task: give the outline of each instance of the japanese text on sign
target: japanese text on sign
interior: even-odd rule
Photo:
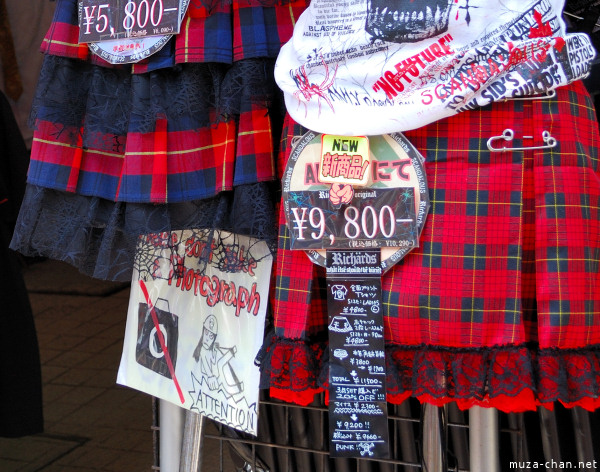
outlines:
[[[331,177],[335,178],[340,177],[344,177],[348,179],[362,179],[368,166],[369,162],[360,155],[334,154],[328,152],[324,155],[322,167],[322,177]]]
[[[329,324],[330,374],[329,378],[330,410],[330,454],[335,457],[386,457],[388,453],[387,411],[385,377],[385,353],[384,349],[380,259],[378,251],[328,251],[327,277]]]
[[[338,183],[362,186],[367,185],[369,180],[369,141],[367,137],[361,136],[352,136],[352,137],[328,135],[322,135],[321,142],[321,152],[319,181],[325,183]]]

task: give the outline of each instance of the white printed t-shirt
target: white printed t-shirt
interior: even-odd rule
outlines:
[[[542,94],[586,76],[596,53],[587,35],[579,33],[567,34],[561,15],[564,1],[560,0],[313,0],[296,25],[291,39],[281,50],[276,63],[275,78],[284,93],[287,110],[294,120],[315,132],[343,135],[374,135],[415,129],[445,117],[498,100],[521,96]]]

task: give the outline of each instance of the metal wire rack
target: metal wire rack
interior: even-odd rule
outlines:
[[[334,458],[329,455],[328,410],[321,397],[310,406],[300,406],[271,399],[264,392],[260,400],[258,433],[256,437],[239,432],[191,412],[187,412],[179,472],[459,472],[524,471],[535,468],[549,472],[568,470],[597,471],[600,467],[597,459],[600,455],[600,414],[588,412],[580,408],[567,409],[558,404],[552,411],[542,408],[535,412],[515,413],[496,412],[496,422],[476,422],[474,410],[461,411],[452,403],[440,408],[421,404],[411,399],[400,405],[389,405],[388,417],[390,448],[390,457],[385,459],[357,458]],[[482,437],[488,449],[480,450],[481,444]],[[207,460],[205,451],[210,451],[212,460]],[[160,426],[155,432],[160,435]],[[160,470],[157,465],[152,469]],[[216,451],[218,460],[214,460]]]

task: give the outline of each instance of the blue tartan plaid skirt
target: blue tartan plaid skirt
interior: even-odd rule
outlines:
[[[90,52],[87,45],[78,43],[77,2],[73,0],[58,0],[54,19],[41,46],[45,56],[30,118],[34,133],[28,182],[37,186],[116,201],[166,203],[209,198],[238,185],[275,180],[275,156],[280,135],[282,110],[280,94],[273,77],[274,61],[281,46],[291,35],[296,18],[307,5],[307,1],[216,1],[210,9],[197,0],[190,2],[179,34],[173,36],[161,50],[136,65],[112,65]]]

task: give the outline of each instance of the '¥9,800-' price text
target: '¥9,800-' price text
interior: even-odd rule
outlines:
[[[315,207],[309,209],[304,207],[290,207],[293,227],[297,240],[302,241],[310,239],[315,240],[321,240],[330,236],[343,237],[352,240],[359,238],[373,239],[382,237],[386,239],[395,237],[398,222],[413,221],[412,219],[397,219],[393,207],[384,204],[379,210],[370,205],[360,209],[350,204],[343,212],[343,221],[338,223],[332,219],[328,219],[323,209]]]

